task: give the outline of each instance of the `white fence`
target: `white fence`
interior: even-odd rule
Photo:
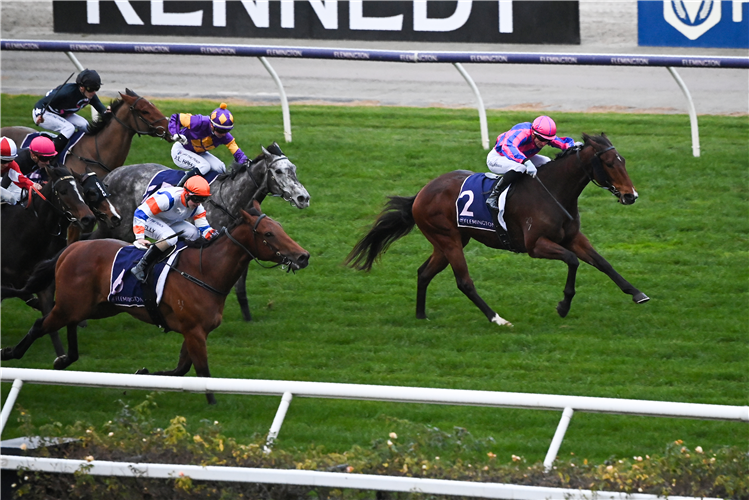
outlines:
[[[0,381],[14,383],[0,413],[0,433],[4,428],[24,382],[53,385],[202,393],[209,392],[231,394],[281,396],[281,401],[270,430],[266,447],[270,447],[280,431],[288,408],[294,396],[299,397],[474,406],[562,411],[562,416],[544,461],[546,468],[551,468],[574,412],[583,412],[749,422],[749,406],[734,406],[574,396],[352,384],[263,380],[152,376],[13,368],[1,368]],[[2,468],[24,467],[52,472],[72,473],[82,465],[92,466],[90,474],[166,478],[175,477],[180,473],[202,480],[254,482],[446,494],[492,498],[532,499],[563,498],[635,499],[639,500],[654,499],[654,495],[627,495],[617,492],[601,492],[495,484],[293,470],[285,471],[223,467],[184,466],[164,464],[141,464],[1,456]]]

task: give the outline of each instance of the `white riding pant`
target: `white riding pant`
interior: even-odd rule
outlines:
[[[59,133],[70,139],[77,129],[79,130],[88,131],[88,121],[84,118],[76,114],[73,114],[67,117],[63,117],[48,111],[43,116],[44,121],[38,125],[47,130]],[[42,113],[41,109],[35,108],[32,112],[32,117],[35,123],[38,116]]]
[[[8,203],[14,205],[21,201],[22,193],[22,189],[15,184],[11,183],[8,188],[0,187],[0,195],[2,202]]]
[[[209,172],[213,170],[219,173],[225,173],[226,169],[225,165],[222,161],[212,154],[207,152],[201,153],[196,153],[186,149],[180,142],[175,142],[172,147],[171,152],[172,158],[176,166],[185,170],[189,170],[196,167],[200,170],[200,174],[204,176]]]
[[[526,172],[527,168],[523,163],[519,163],[509,158],[499,154],[493,147],[487,155],[487,166],[492,173],[502,175],[511,170],[517,171],[522,173]],[[549,162],[550,158],[538,154],[528,159],[537,167]]]
[[[186,221],[179,221],[169,224],[159,219],[151,218],[144,223],[145,231],[145,236],[158,240],[165,240],[169,246],[173,246],[177,243],[178,237],[190,241],[195,241],[202,235],[195,225]],[[185,231],[177,237],[175,234],[181,231]]]

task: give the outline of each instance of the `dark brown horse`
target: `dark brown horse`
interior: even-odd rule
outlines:
[[[289,266],[293,270],[307,267],[310,255],[285,233],[278,223],[262,214],[257,203],[249,213],[242,210],[236,223],[205,247],[184,249],[166,282],[159,310],[169,328],[181,333],[184,339],[177,367],[173,370],[156,372],[155,375],[185,375],[194,364],[198,377],[209,377],[206,342],[208,334],[221,324],[226,297],[239,277],[253,258]],[[54,258],[43,262],[37,267],[23,290],[15,290],[16,294],[32,293],[47,286],[53,279],[56,283],[57,293],[55,306],[49,314],[37,320],[28,333],[16,346],[4,348],[1,352],[0,360],[20,359],[35,340],[66,325],[68,337],[68,353],[55,359],[55,369],[64,369],[78,359],[77,326],[82,320],[106,318],[125,312],[146,323],[154,323],[144,307],[120,307],[109,302],[111,266],[119,249],[129,244],[118,240],[103,239],[75,242]],[[213,395],[207,393],[209,403],[216,403]]]
[[[607,261],[595,251],[588,240],[580,231],[578,198],[590,181],[609,190],[623,205],[633,204],[638,196],[625,168],[625,162],[606,136],[584,136],[584,146],[569,149],[538,169],[538,181],[526,175],[513,186],[507,200],[504,217],[508,230],[511,249],[502,243],[495,232],[457,226],[456,202],[463,182],[472,172],[460,170],[445,174],[428,183],[415,197],[392,197],[370,231],[356,245],[345,262],[358,270],[370,270],[377,257],[394,241],[410,232],[415,224],[434,247],[433,253],[418,270],[416,316],[420,319],[426,318],[425,308],[427,287],[435,275],[451,265],[459,288],[491,321],[500,325],[512,325],[488,306],[478,294],[468,271],[463,249],[472,238],[489,247],[527,253],[534,258],[561,260],[567,264],[568,271],[563,300],[556,306],[561,318],[568,314],[575,291],[576,274],[580,259],[606,274],[626,293],[632,295],[635,303],[647,302],[649,298],[619,275]]]
[[[2,240],[2,269],[1,278],[4,287],[20,287],[24,285],[38,263],[56,254],[66,243],[66,232],[69,225],[76,225],[85,231],[92,231],[96,220],[94,215],[85,202],[76,178],[64,167],[46,167],[48,180],[39,193],[33,192],[27,206],[20,204],[2,206],[1,220]],[[38,308],[44,313],[48,313],[53,307],[54,287],[39,291]],[[57,355],[65,353],[56,331],[52,332],[51,337]],[[32,300],[32,294],[20,297],[28,302]]]

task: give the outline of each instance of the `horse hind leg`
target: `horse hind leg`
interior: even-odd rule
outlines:
[[[14,359],[21,359],[32,344],[33,342],[47,334],[50,330],[44,325],[49,323],[48,319],[50,315],[48,315],[36,320],[27,334],[23,337],[19,343],[12,347],[3,348],[0,352],[0,361],[4,361]]]
[[[66,368],[79,359],[79,355],[77,333],[78,323],[71,323],[67,327],[68,352],[57,357],[54,362],[54,368],[57,370],[61,370]]]
[[[187,374],[192,366],[192,362],[187,350],[186,343],[183,342],[180,353],[178,364],[176,368],[172,370],[165,370],[151,373],[148,369],[144,368],[137,371],[136,374],[145,374],[165,376],[183,376]]]
[[[433,278],[447,267],[448,262],[444,255],[435,248],[433,254],[420,267],[417,272],[417,288],[416,319],[427,319],[426,312],[426,299],[427,289]]]
[[[46,289],[38,293],[38,295],[41,311],[43,315],[49,314],[54,306],[54,299],[55,287],[54,283]],[[64,355],[65,351],[60,338],[58,331],[56,330],[48,333],[56,354],[58,358]]]

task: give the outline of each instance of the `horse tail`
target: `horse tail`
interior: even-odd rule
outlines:
[[[64,247],[53,257],[47,260],[42,261],[35,267],[26,283],[22,289],[16,289],[8,287],[2,287],[2,298],[23,297],[42,291],[49,287],[54,281],[56,264],[60,256],[65,249]]]
[[[394,241],[408,234],[415,225],[412,210],[416,196],[408,197],[402,197],[392,196],[389,200],[369,232],[359,241],[346,259],[345,263],[358,270],[370,271],[373,264],[381,254],[385,252]]]

